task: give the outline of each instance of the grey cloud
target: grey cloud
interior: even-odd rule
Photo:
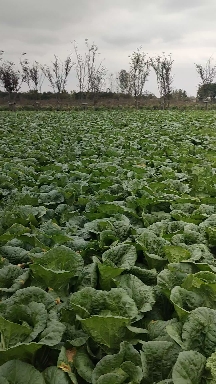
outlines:
[[[27,27],[31,29],[36,28],[41,28],[45,29],[54,28],[54,30],[62,28],[65,24],[78,23],[83,20],[91,7],[89,6],[89,2],[85,0],[79,0],[79,2],[72,0],[64,0],[60,1],[50,0],[38,0],[34,1],[24,0],[1,0],[1,13],[0,15],[1,25],[8,25],[13,28],[22,27],[20,28]]]
[[[171,0],[159,0],[158,3],[158,7],[160,8],[163,13],[183,12],[187,12],[195,9],[198,8],[206,7],[211,4],[212,5],[213,4],[212,0],[206,0],[205,2],[202,0],[183,0],[179,1]]]
[[[15,34],[8,34],[8,30],[6,27],[1,34],[2,41],[7,40],[9,36],[14,42],[14,44],[19,43],[21,40],[23,44],[25,44],[43,46],[49,44],[57,45],[61,43],[61,40],[57,33],[54,33],[49,31],[39,30],[35,30],[34,33],[29,33],[28,29],[27,28],[23,29],[20,29],[18,36]]]
[[[180,41],[183,35],[181,31],[173,30],[171,26],[165,24],[160,26],[158,30],[155,30],[155,28],[150,26],[145,30],[141,31],[144,33],[140,33],[140,31],[135,31],[131,33],[130,31],[126,31],[114,34],[108,34],[103,36],[103,40],[108,43],[114,45],[120,46],[124,46],[133,45],[134,48],[138,48],[140,45],[148,47],[157,40],[158,42],[163,43],[177,42]]]

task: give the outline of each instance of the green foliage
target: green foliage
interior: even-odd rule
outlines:
[[[200,86],[197,93],[197,98],[198,96],[199,100],[203,100],[209,97],[211,101],[212,100],[216,97],[216,83],[208,83]]]
[[[18,360],[11,360],[4,364],[0,367],[0,383],[5,384],[21,384],[25,383],[30,384],[45,384],[42,374],[29,364],[22,362]]]
[[[19,113],[15,114],[2,113],[0,117],[0,164],[1,168],[0,185],[0,383],[9,383],[82,384],[86,383],[99,384],[123,383],[138,384],[211,384],[215,383],[216,315],[216,209],[215,175],[216,163],[215,149],[216,141],[213,113],[146,112],[141,110],[134,112],[81,111],[70,113]]]

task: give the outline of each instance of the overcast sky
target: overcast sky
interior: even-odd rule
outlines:
[[[73,39],[77,42],[80,52],[84,52],[85,45],[84,41],[87,37],[90,43],[94,42],[98,47],[105,65],[109,72],[116,74],[121,68],[128,69],[128,55],[142,45],[143,51],[152,56],[165,52],[167,54],[171,53],[174,60],[173,68],[174,80],[173,84],[174,88],[181,88],[186,90],[189,95],[195,95],[199,79],[196,73],[194,62],[204,64],[211,55],[216,61],[216,0],[93,0],[0,0],[0,50],[5,50],[5,58],[17,61],[23,51],[30,60],[37,60],[42,64],[49,64],[55,54],[64,59],[68,54],[73,53]],[[152,73],[146,86],[146,90],[156,93],[157,89],[155,75]],[[75,89],[77,82],[73,74],[68,85],[68,89]]]

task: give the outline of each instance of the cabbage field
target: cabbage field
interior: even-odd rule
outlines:
[[[216,114],[212,111],[171,112],[167,111],[87,111],[72,112],[1,112],[0,117],[0,357],[0,384],[122,384],[216,384]]]

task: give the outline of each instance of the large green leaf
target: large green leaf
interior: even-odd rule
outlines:
[[[194,351],[182,351],[184,352],[180,352],[176,362],[173,368],[172,378],[174,384],[201,384],[202,375],[204,370],[206,359],[201,353]]]
[[[61,291],[66,286],[67,286],[70,280],[73,276],[73,272],[65,271],[54,271],[39,264],[34,264],[30,266],[30,267],[33,273],[33,275],[36,280],[43,281],[47,288],[51,288],[56,291],[60,290]]]
[[[192,291],[198,293],[198,294],[202,292],[202,296],[205,297],[206,302],[206,306],[212,306],[212,307],[216,306],[214,296],[216,292],[216,274],[212,272],[206,271],[201,271],[192,275],[188,275],[187,277],[182,284],[182,287]]]
[[[122,369],[118,369],[116,373],[108,373],[101,376],[100,377],[95,384],[120,384],[124,383],[128,376]]]
[[[167,263],[167,259],[160,256],[156,254],[146,252],[145,254],[145,258],[147,263],[149,267],[149,268],[153,269],[154,268],[159,271],[163,268],[164,268]]]
[[[148,338],[148,333],[147,329],[143,328],[140,328],[136,326],[130,325],[128,325],[126,330],[126,334],[125,335],[124,340],[131,343],[133,345],[135,345],[142,341],[146,341]]]
[[[128,295],[124,289],[120,288],[114,288],[107,292],[104,291],[104,308],[102,312],[105,313],[109,312],[116,315],[123,316],[127,317],[131,319],[135,319],[136,318],[138,314],[138,310],[135,301]]]
[[[173,321],[170,321],[166,327],[166,331],[167,333],[170,337],[172,339],[180,346],[184,349],[184,345],[182,339],[182,323],[177,321],[175,320],[177,319],[173,319]]]
[[[99,265],[95,260],[95,262],[88,264],[83,267],[82,271],[79,276],[76,284],[75,287],[76,290],[79,290],[83,288],[88,286],[89,287],[95,288],[97,287],[98,277],[98,265]]]
[[[180,319],[184,319],[189,315],[190,311],[194,309],[204,305],[204,298],[200,295],[191,291],[189,291],[185,289],[178,286],[177,286],[172,289],[170,297],[171,302],[174,304],[174,307]]]
[[[133,299],[126,293],[124,289],[120,288],[112,288],[109,292],[105,291],[102,291],[87,287],[73,294],[70,299],[70,303],[76,314],[80,316],[81,318],[88,317],[92,315],[105,315],[110,314],[110,315],[126,317],[131,319],[135,318],[138,314],[138,310],[136,305]]]
[[[28,337],[31,332],[31,328],[25,325],[22,325],[10,322],[2,317],[0,317],[0,325],[1,341],[0,345],[2,350],[5,350],[19,343],[25,342],[28,338]]]
[[[29,252],[24,249],[23,248],[9,245],[5,245],[0,248],[0,254],[4,257],[8,259],[10,263],[15,264],[20,264],[25,263],[30,261],[30,256]]]
[[[90,287],[86,287],[75,293],[71,295],[70,300],[70,304],[76,314],[83,318],[89,317],[92,314],[99,314],[100,312],[104,307],[104,295],[103,291],[99,291],[95,289]]]
[[[56,291],[64,288],[69,282],[71,278],[75,276],[79,276],[82,270],[84,263],[81,255],[64,246],[60,246],[53,248],[42,256],[38,258],[34,258],[34,263],[30,266],[36,279],[42,279],[45,283],[47,287],[50,287]]]
[[[84,347],[77,349],[73,362],[75,367],[78,373],[86,382],[91,383],[92,383],[92,374],[94,367],[94,365],[87,352],[85,348]]]
[[[127,293],[134,301],[136,303],[137,307],[140,312],[147,312],[151,310],[153,305],[155,302],[154,294],[153,292],[153,288],[142,283],[142,281],[135,276],[130,274],[126,274],[114,279],[117,283],[118,287],[123,288]]]
[[[117,236],[116,236],[114,231],[112,230],[105,230],[101,232],[99,236],[99,242],[100,248],[104,249],[104,248],[106,249],[113,243],[119,240]]]
[[[180,347],[176,345],[172,342],[166,341],[151,341],[143,343],[143,351],[141,351],[142,364],[144,377],[146,383],[152,384],[158,381],[170,378],[170,373],[171,375],[172,368],[175,363],[180,351]]]
[[[55,221],[49,220],[43,223],[34,233],[35,236],[37,240],[41,242],[41,244],[46,244],[50,246],[51,247],[54,245],[60,245],[72,240],[71,236],[68,235],[63,228],[57,225]],[[46,246],[43,246],[42,249],[46,248]],[[37,244],[36,242],[35,245]]]
[[[58,190],[54,189],[46,193],[40,193],[39,199],[40,203],[42,202],[45,206],[54,205],[58,203],[58,204],[64,202],[64,195],[60,192]]]
[[[112,266],[116,266],[116,267],[128,270],[135,265],[135,264],[137,257],[136,249],[133,245],[125,243],[123,243],[116,246],[112,246],[109,250],[105,251],[102,255],[102,259],[105,264]]]
[[[148,330],[148,336],[151,341],[172,341],[172,338],[170,338],[170,333],[167,331],[171,328],[174,328],[175,330],[176,324],[180,324],[177,321],[177,319],[171,319],[166,321],[162,320],[158,320],[154,321],[155,320],[150,321],[147,328]]]
[[[99,219],[93,220],[87,223],[85,223],[84,228],[91,233],[99,234],[103,232],[105,230],[111,230],[113,229],[112,220],[105,218],[101,219]]]
[[[31,365],[20,361],[18,360],[12,360],[7,362],[0,367],[0,383],[3,384],[24,384],[22,383],[29,384],[45,384],[45,382],[42,374],[38,371]]]
[[[104,290],[109,290],[115,286],[114,280],[113,279],[117,276],[119,276],[124,270],[124,268],[119,268],[115,266],[111,266],[106,264],[100,263],[99,262],[98,267],[100,276],[99,278],[100,288]]]
[[[55,302],[53,298],[50,294],[46,292],[42,289],[37,287],[27,287],[17,291],[10,298],[5,300],[0,303],[0,309],[1,313],[9,309],[7,307],[11,307],[17,304],[19,304],[17,305],[23,304],[27,307],[31,302],[42,303],[43,303],[46,309],[49,310],[54,307],[56,306]]]
[[[10,264],[0,269],[0,292],[5,293],[12,293],[19,289],[23,288],[24,284],[25,284],[29,277],[30,271],[29,269],[24,270],[18,266],[12,265]]]
[[[44,371],[43,372],[44,379],[46,384],[71,384],[71,381],[68,376],[67,373],[60,369],[54,366],[50,367],[49,367]]]
[[[22,235],[30,232],[30,229],[22,225],[22,224],[15,223],[9,228],[8,228],[7,232],[0,236],[0,242],[7,242],[15,238],[15,237],[18,238]]]
[[[166,256],[170,263],[174,263],[190,259],[191,255],[189,251],[186,249],[179,246],[171,245],[168,245],[164,246],[164,251]]]
[[[185,322],[182,329],[182,340],[184,344],[184,349],[189,350],[194,350],[199,352],[208,357],[215,351],[216,347],[216,310],[204,307],[199,307],[191,312]]]
[[[143,377],[143,373],[141,368],[140,366],[136,366],[132,361],[124,361],[121,365],[121,369],[128,375],[129,379],[132,383],[136,383],[136,384],[141,382]]]
[[[138,384],[140,383],[143,377],[141,367],[141,359],[139,354],[132,345],[126,342],[122,342],[120,346],[120,351],[116,354],[106,356],[101,359],[96,366],[93,372],[92,377],[92,384],[119,383],[129,382],[128,381]],[[116,379],[116,381],[113,380]]]
[[[165,295],[169,298],[172,290],[175,286],[177,286],[182,283],[182,276],[177,273],[174,272],[176,271],[171,271],[168,269],[164,269],[158,274],[157,281],[158,285]]]
[[[43,345],[35,342],[31,342],[33,343],[24,343],[16,345],[6,350],[0,350],[0,364],[3,364],[8,361],[14,359],[18,359],[31,363],[34,356],[38,349],[39,350],[42,346]]]
[[[168,267],[160,272],[157,277],[157,283],[164,293],[169,299],[171,292],[171,290],[176,286],[181,286],[181,285],[187,276],[193,272],[193,266],[187,263],[170,263],[172,264],[168,264]]]
[[[85,319],[79,319],[83,328],[97,343],[105,345],[110,348],[114,349],[118,348],[120,343],[124,338],[126,331],[126,326],[130,324],[130,319],[125,317],[118,316],[112,315],[95,315]]]
[[[25,342],[31,342],[45,329],[47,321],[48,315],[46,310],[44,304],[35,302],[32,302],[27,305],[21,304],[17,304],[8,306],[3,316],[14,323],[14,325],[21,323],[26,325],[30,331],[28,337],[26,337]]]
[[[67,323],[66,324],[66,329],[64,333],[64,340],[66,340],[66,342],[75,347],[79,347],[85,344],[87,341],[89,337],[82,329],[77,329],[74,325],[72,326]]]
[[[137,239],[137,243],[141,246],[144,252],[144,254],[154,254],[158,256],[165,257],[166,255],[165,256],[164,246],[169,244],[164,238],[156,236],[153,231],[152,231],[148,229],[144,229],[141,234]]]
[[[157,273],[156,269],[149,269],[145,266],[143,264],[139,265],[140,266],[136,265],[130,269],[130,273],[138,277],[144,284],[151,285],[155,285],[157,281]]]
[[[82,269],[83,265],[83,260],[80,254],[77,253],[65,246],[57,246],[42,254],[40,257],[34,258],[34,263],[49,267],[51,269],[58,271],[69,271],[73,272],[73,276],[75,276],[79,274]]]
[[[65,330],[65,325],[56,319],[55,318],[55,312],[51,311],[48,317],[47,321],[47,325],[46,327],[40,335],[40,343],[50,346],[54,346],[60,343],[62,339],[63,334]]]
[[[174,287],[171,293],[170,298],[174,304],[177,312],[181,317],[178,307],[180,307],[184,310],[189,311],[199,307],[203,307],[205,306],[211,308],[216,309],[216,300],[215,296],[216,292],[216,278],[214,273],[206,271],[202,271],[192,275],[188,275],[185,279],[182,284],[182,288],[178,287]]]

